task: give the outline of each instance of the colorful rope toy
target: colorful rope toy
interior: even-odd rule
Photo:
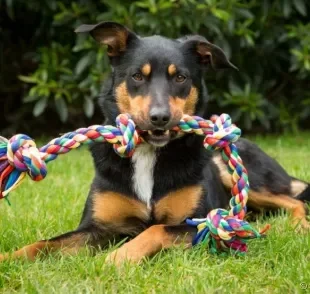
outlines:
[[[246,212],[246,205],[248,197],[249,184],[247,172],[238,153],[237,148],[233,143],[237,141],[241,134],[241,130],[231,123],[231,118],[226,113],[218,117],[214,116],[209,120],[194,116],[185,115],[174,130],[186,133],[193,133],[206,136],[203,143],[205,148],[209,150],[221,150],[222,157],[232,177],[233,187],[231,191],[230,210],[220,209],[215,209],[210,212],[205,219],[188,219],[187,224],[198,227],[198,232],[192,243],[210,243],[211,252],[217,252],[231,250],[241,254],[247,251],[247,240],[265,236],[264,232],[270,228],[267,226],[259,232],[252,228],[244,219]],[[14,136],[8,140],[0,136],[0,198],[7,198],[8,194],[18,186],[27,174],[35,181],[41,181],[47,174],[46,163],[55,159],[60,154],[66,153],[83,145],[95,142],[108,142],[112,144],[116,153],[123,157],[131,157],[136,146],[143,141],[135,127],[135,123],[128,114],[120,114],[116,120],[116,126],[106,126],[96,125],[85,128],[81,128],[73,132],[67,133],[51,141],[46,145],[38,149],[35,143],[30,137],[20,134]]]

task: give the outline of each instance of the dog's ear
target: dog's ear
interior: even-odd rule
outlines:
[[[204,37],[198,35],[196,36],[189,36],[183,37],[177,40],[182,43],[182,45],[185,49],[190,50],[196,54],[197,54],[199,62],[203,65],[210,65],[214,69],[219,69],[232,68],[238,70],[238,68],[229,61],[226,55],[223,50],[219,47],[207,41]]]
[[[95,25],[87,25],[85,24],[78,27],[75,31],[77,33],[90,33],[93,38],[99,43],[103,45],[108,45],[108,55],[111,57],[119,56],[125,51],[130,41],[138,38],[136,35],[123,25],[113,22],[102,22]]]

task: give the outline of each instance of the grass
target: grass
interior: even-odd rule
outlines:
[[[104,264],[107,251],[92,257],[85,250],[77,256],[51,256],[34,262],[20,261],[7,261],[0,263],[0,292],[7,293],[180,293],[305,293],[310,290],[310,234],[297,234],[290,228],[287,216],[280,211],[279,215],[267,219],[261,219],[252,225],[260,228],[267,222],[273,225],[266,239],[250,241],[249,252],[245,257],[219,256],[210,255],[203,247],[184,251],[180,248],[161,253],[139,266],[126,265],[120,269]],[[27,180],[14,192],[10,195],[11,207],[4,202],[0,202],[0,229],[1,233],[0,252],[11,251],[26,244],[60,234],[77,227],[93,174],[92,163],[89,153],[84,149],[63,156],[48,165],[49,175],[44,181],[37,183]],[[253,138],[263,149],[278,160],[292,175],[310,181],[309,165],[310,145],[310,133],[303,133],[293,137],[284,136],[280,137]]]

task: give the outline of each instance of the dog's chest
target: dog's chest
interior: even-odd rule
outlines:
[[[132,182],[133,188],[136,194],[140,200],[147,204],[149,208],[151,205],[151,201],[154,182],[154,169],[156,161],[156,155],[155,148],[148,144],[142,144],[137,147],[132,158],[133,169]]]

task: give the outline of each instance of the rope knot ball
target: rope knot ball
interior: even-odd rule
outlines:
[[[130,157],[132,156],[136,146],[141,143],[141,138],[140,138],[138,133],[135,128],[135,124],[133,120],[131,119],[129,115],[124,114],[120,114],[116,119],[116,125],[119,129],[121,133],[121,138],[119,139],[119,143],[113,145],[114,151],[122,157]]]
[[[221,155],[232,177],[232,183],[230,209],[215,209],[209,212],[205,219],[186,219],[187,224],[197,227],[198,232],[192,244],[200,242],[209,244],[212,252],[232,250],[243,254],[247,249],[246,243],[248,239],[264,237],[264,233],[270,226],[266,226],[260,233],[253,229],[244,219],[246,212],[246,205],[248,197],[249,184],[247,172],[238,153],[235,143],[241,135],[241,130],[231,123],[229,115],[223,113],[220,117],[214,115],[209,121],[197,116],[185,115],[173,130],[185,133],[194,133],[201,136],[205,136],[204,147],[209,150],[220,150]],[[32,180],[38,181],[43,179],[47,174],[46,163],[57,158],[59,154],[64,154],[83,145],[95,142],[104,142],[111,143],[116,153],[123,157],[131,157],[137,145],[143,142],[136,129],[135,123],[128,114],[120,114],[116,120],[116,127],[109,125],[105,126],[97,125],[67,133],[58,138],[54,139],[44,146],[38,149],[32,139],[25,135],[15,135],[10,140],[0,137],[0,198],[7,197],[10,191],[14,190],[23,179],[27,173]]]
[[[222,114],[220,117],[214,116],[211,118],[214,122],[213,130],[212,134],[208,134],[205,138],[204,143],[204,147],[209,150],[215,150],[222,149],[237,141],[241,135],[241,130],[233,124],[232,124],[230,116],[226,114]]]
[[[5,149],[7,157],[7,161],[1,163],[0,168],[1,175],[0,182],[3,180],[3,176],[7,173],[12,173],[10,180],[7,184],[10,185],[10,183],[18,179],[16,186],[23,178],[27,173],[31,179],[35,181],[39,181],[43,179],[47,175],[46,163],[42,160],[40,152],[36,146],[35,142],[27,135],[20,134],[14,136],[9,140],[4,139],[6,138],[1,137],[1,142],[0,148]]]

